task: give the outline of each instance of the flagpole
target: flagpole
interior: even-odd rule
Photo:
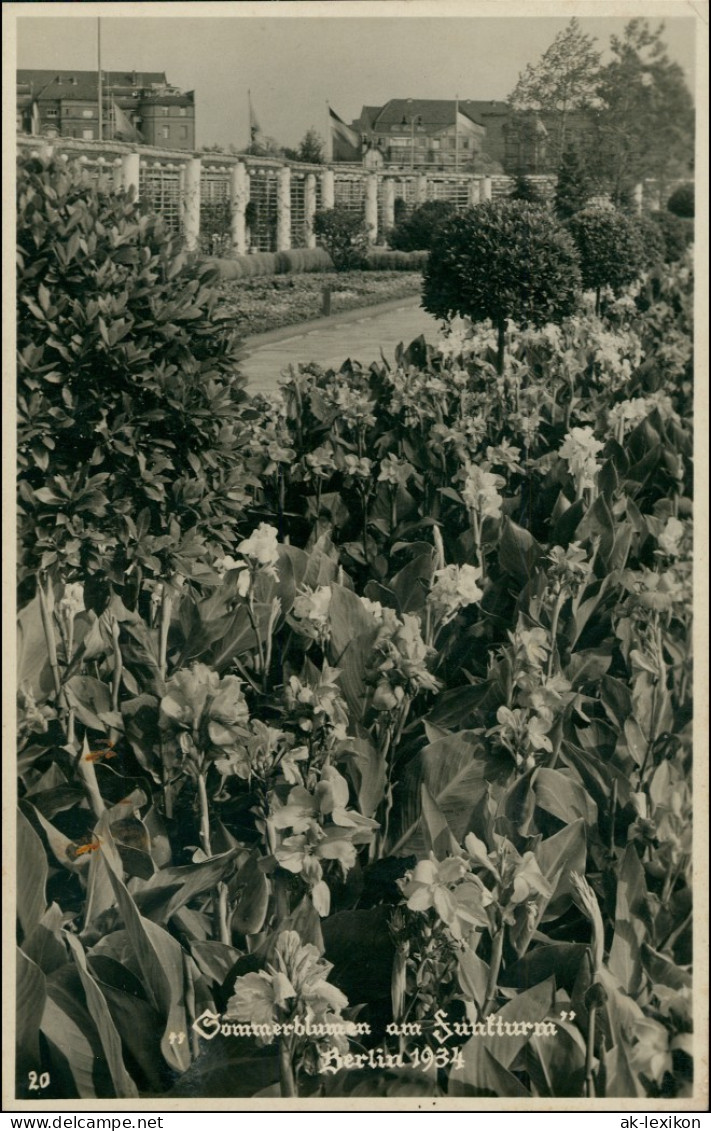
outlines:
[[[97,51],[98,73],[98,140],[103,140],[103,89],[101,63],[101,21],[99,16],[97,19]]]
[[[328,163],[333,165],[333,131],[331,117],[330,103],[326,99],[326,111],[327,129],[326,133],[327,141],[327,149]]]
[[[459,156],[459,97],[457,92],[455,100],[455,172],[458,172]]]

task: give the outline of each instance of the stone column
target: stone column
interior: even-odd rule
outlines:
[[[482,180],[481,185],[481,199],[484,201],[490,201],[492,198],[492,178],[486,175]]]
[[[416,204],[419,205],[425,203],[428,198],[428,182],[427,175],[423,173],[418,175],[416,185]]]
[[[239,254],[246,254],[247,250],[246,218],[246,208],[250,198],[250,182],[246,166],[241,161],[232,167],[230,184],[231,202],[231,238],[233,249]]]
[[[291,174],[289,166],[284,166],[279,169],[277,177],[277,220],[276,251],[282,251],[289,250],[291,246],[291,199],[290,190]]]
[[[469,202],[470,206],[475,206],[479,204],[481,200],[481,179],[478,177],[473,177],[470,182],[469,187]]]
[[[364,209],[365,217],[365,222],[368,229],[368,238],[371,245],[376,243],[378,232],[378,179],[376,173],[369,173],[365,179]]]
[[[134,187],[134,199],[138,201],[139,193],[140,161],[140,156],[138,152],[124,153],[121,159],[121,181],[122,187],[126,190]]]
[[[322,209],[333,209],[335,200],[335,185],[334,170],[327,168],[321,172],[321,183]]]
[[[383,181],[383,226],[386,231],[394,227],[395,221],[395,183],[392,178],[386,177]]]
[[[198,246],[200,227],[200,212],[201,162],[200,158],[193,157],[187,163],[185,167],[183,210],[183,219],[185,246],[187,251],[195,251]]]
[[[316,237],[313,228],[313,222],[316,209],[316,177],[314,173],[310,173],[305,176],[304,195],[305,233],[305,243],[307,248],[316,248]]]

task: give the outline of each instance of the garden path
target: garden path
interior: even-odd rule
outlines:
[[[438,322],[420,307],[419,295],[371,307],[342,313],[310,323],[287,327],[248,339],[244,344],[244,356],[239,368],[247,379],[250,392],[268,393],[276,390],[279,378],[288,365],[313,361],[324,367],[339,367],[348,358],[368,365],[373,361],[379,361],[381,348],[388,361],[392,360],[396,346],[401,342],[408,344],[423,333],[431,341],[437,340]]]

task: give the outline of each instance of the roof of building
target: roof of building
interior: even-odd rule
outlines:
[[[24,69],[17,71],[17,85],[28,89],[19,93],[30,93],[36,97],[49,100],[58,100],[70,98],[74,100],[96,100],[98,92],[98,75],[96,71],[49,70]],[[118,88],[149,89],[155,86],[163,86],[167,85],[165,72],[142,72],[104,71],[104,83],[107,88]]]
[[[453,124],[457,107],[457,100],[391,99],[382,107],[363,107],[361,121],[366,117],[372,123],[370,128],[399,125],[404,121],[409,124],[412,118],[420,119],[422,125],[438,127]],[[479,124],[474,114],[466,103],[459,101],[459,111]]]

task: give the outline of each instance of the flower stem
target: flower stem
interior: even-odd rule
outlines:
[[[594,1078],[594,1056],[596,1021],[596,1009],[591,1008],[589,1012],[586,1044],[585,1083],[585,1095],[589,1098],[594,1098],[596,1094]]]
[[[56,641],[47,599],[42,583],[38,576],[37,586],[41,617],[47,649],[48,657],[53,678],[55,693],[58,699],[61,693],[61,683],[56,648]]]
[[[227,884],[223,882],[219,882],[216,887],[216,916],[219,939],[223,944],[230,945],[232,941],[229,921],[228,888]]]
[[[200,809],[200,841],[203,851],[207,857],[212,857],[209,811],[206,784],[206,774],[202,772],[198,774],[198,793]]]
[[[553,673],[553,667],[554,657],[556,650],[556,639],[559,619],[561,610],[566,598],[566,594],[563,589],[557,595],[551,619],[551,650],[549,654],[547,668],[547,678],[550,679]]]
[[[292,1060],[292,1052],[290,1044],[282,1038],[279,1043],[279,1065],[280,1087],[282,1098],[292,1098],[297,1096],[297,1092]]]
[[[486,993],[486,1000],[481,1017],[486,1018],[493,1006],[496,997],[496,993],[502,958],[504,937],[504,929],[502,925],[493,937],[492,944],[492,951]]]
[[[159,671],[162,679],[165,680],[167,672],[167,652],[168,636],[170,625],[172,610],[172,597],[169,593],[166,585],[164,582],[161,606],[160,632],[159,639]]]

